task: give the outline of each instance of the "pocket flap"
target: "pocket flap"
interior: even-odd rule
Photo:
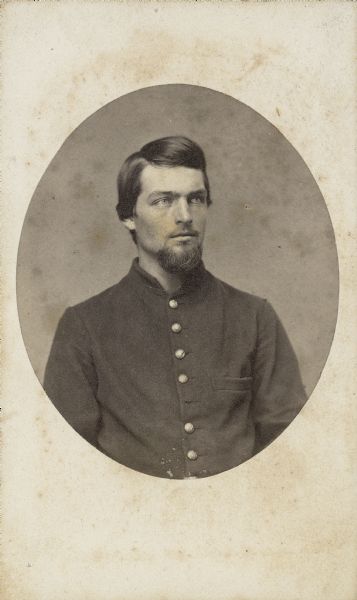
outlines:
[[[219,390],[243,391],[251,389],[252,377],[246,377],[238,378],[234,377],[218,376],[213,376],[211,377],[213,388]]]

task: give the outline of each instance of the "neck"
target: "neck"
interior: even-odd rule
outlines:
[[[184,278],[184,274],[169,273],[160,266],[157,261],[146,255],[143,255],[139,250],[139,266],[156,279],[160,284],[168,293],[172,293],[181,287]]]

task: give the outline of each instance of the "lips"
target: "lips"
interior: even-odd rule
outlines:
[[[182,237],[197,237],[198,235],[198,233],[194,231],[195,232],[190,232],[185,231],[181,232],[174,234],[170,236],[171,238]]]

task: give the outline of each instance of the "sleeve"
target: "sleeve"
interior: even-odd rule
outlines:
[[[44,376],[44,389],[56,408],[75,430],[94,446],[97,442],[97,435],[100,419],[100,412],[98,403],[96,399],[97,381],[97,375],[92,355],[89,335],[85,326],[74,308],[67,308],[59,322],[51,349]]]
[[[305,390],[301,378],[297,359],[288,337],[276,313],[268,302],[264,302],[258,317],[258,337],[254,359],[253,374],[253,411],[256,433],[256,445],[255,452],[259,452],[272,441],[286,428],[299,412],[307,399]]]

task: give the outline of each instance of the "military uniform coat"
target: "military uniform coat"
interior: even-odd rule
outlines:
[[[201,265],[189,275],[177,293],[168,294],[155,279],[141,269],[136,258],[129,272],[119,283],[90,299],[66,310],[58,325],[46,369],[44,388],[56,407],[77,432],[113,459],[136,470],[152,475],[169,478],[204,477],[232,468],[247,460],[278,436],[297,414],[306,400],[296,357],[282,325],[268,301],[236,289],[214,277]]]

